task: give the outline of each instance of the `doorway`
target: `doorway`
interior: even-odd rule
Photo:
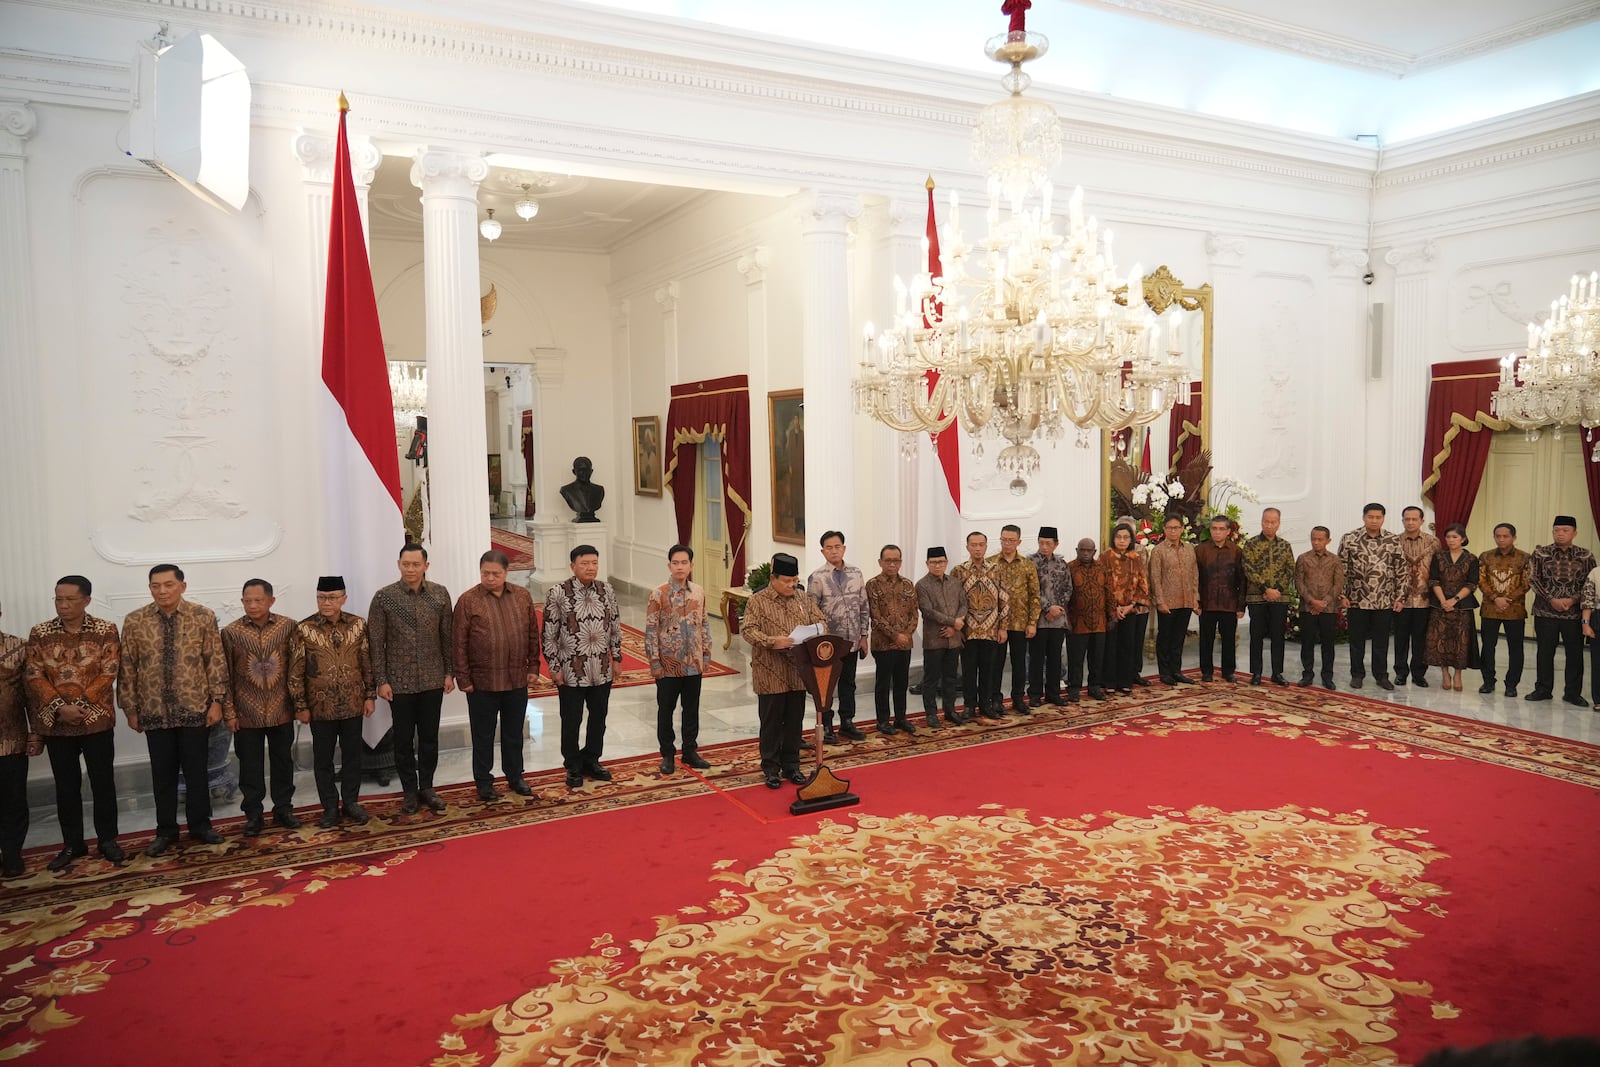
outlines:
[[[1575,544],[1597,546],[1596,531],[1589,505],[1584,470],[1588,452],[1580,432],[1566,432],[1559,439],[1547,431],[1531,442],[1523,431],[1494,432],[1480,488],[1467,529],[1472,551],[1480,553],[1493,547],[1493,526],[1507,521],[1518,529],[1518,546],[1529,553],[1538,545],[1549,542],[1552,517],[1569,513],[1579,519]]]
[[[708,610],[714,613],[719,610],[723,593],[730,585],[732,550],[725,517],[721,442],[709,435],[697,446],[696,461],[700,468],[696,480],[692,546],[695,552],[694,578],[705,588]]]

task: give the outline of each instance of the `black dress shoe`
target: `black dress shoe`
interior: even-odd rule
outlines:
[[[907,720],[898,722],[894,725],[899,732],[904,733],[909,736],[916,734],[916,727]]]
[[[899,732],[898,726],[890,722],[882,722],[878,724],[877,730],[880,736],[892,736]]]
[[[1360,674],[1352,674],[1350,681],[1351,689],[1360,690],[1363,686],[1365,676]]]
[[[498,794],[494,789],[492,785],[480,785],[476,787],[476,793],[479,800],[484,803],[493,803],[498,802],[500,798]],[[568,772],[569,786],[571,783],[571,779],[576,772]]]
[[[419,809],[419,799],[417,793],[411,792],[404,792],[399,810],[401,814],[408,815],[415,814]]]
[[[1479,694],[1492,694],[1495,688],[1495,682],[1492,680],[1486,680],[1478,689]]]
[[[512,792],[524,797],[531,797],[533,794],[531,787],[522,777],[519,776],[508,781],[508,785]]]
[[[1579,707],[1588,707],[1590,703],[1582,697],[1575,695],[1567,695],[1563,697],[1563,702],[1567,704]]]
[[[1201,683],[1211,683],[1213,680],[1213,675],[1202,673],[1201,678]]]
[[[809,780],[809,776],[805,772],[798,768],[792,768],[784,774],[790,782],[799,785],[803,785]]]
[[[246,838],[255,838],[261,835],[263,827],[261,815],[253,815],[247,817],[243,827],[242,836]]]
[[[764,773],[764,783],[767,788],[774,790],[781,788],[783,781],[782,777],[776,772]]]
[[[1400,686],[1406,686],[1408,676],[1405,671],[1396,671],[1394,678],[1395,683]]]
[[[1312,686],[1313,682],[1313,674],[1307,673],[1302,675],[1298,684],[1302,688],[1308,688]]]
[[[322,814],[318,819],[316,824],[318,828],[325,829],[329,829],[337,827],[340,822],[340,811],[336,808],[324,808]]]
[[[928,714],[926,717],[926,727],[932,731],[938,731],[944,729],[944,724],[940,721],[936,715]],[[951,723],[954,721],[952,716]]]
[[[119,866],[126,860],[125,850],[114,840],[98,842],[98,851],[103,858],[114,865]]]
[[[144,854],[149,857],[156,857],[161,855],[171,848],[176,842],[176,835],[157,834],[150,844],[145,850]]]
[[[448,805],[437,793],[432,787],[419,790],[419,800],[432,811],[439,812],[444,811]]]
[[[209,827],[199,831],[191,830],[189,835],[191,840],[197,843],[210,846],[224,844],[224,837],[214,829]]]
[[[582,772],[585,777],[599,781],[609,782],[613,780],[613,776],[612,772],[598,763],[591,763],[583,768]]]
[[[1518,694],[1517,686],[1508,684],[1505,689],[1505,695],[1509,698],[1515,698]]]
[[[706,760],[698,754],[697,750],[690,750],[682,753],[682,761],[684,765],[696,770],[706,770],[710,769],[712,765]]]
[[[1063,701],[1058,702],[1058,706],[1065,706],[1078,705],[1080,702],[1080,698],[1076,693],[1063,698]]]
[[[287,808],[274,810],[273,821],[279,826],[286,829],[297,829],[302,826],[302,822],[292,810]]]
[[[1282,687],[1287,687],[1288,683],[1282,674],[1273,674],[1270,679],[1273,684]]]
[[[1142,687],[1149,687],[1151,683],[1149,680],[1141,676],[1134,678],[1133,683],[1135,686]]]
[[[342,809],[344,815],[357,825],[366,825],[369,821],[370,817],[363,807],[359,802],[352,800],[345,802]]]
[[[662,757],[659,766],[659,772],[663,775],[671,775],[675,773],[676,767],[675,757],[670,754]]]
[[[1180,674],[1174,676],[1174,679],[1177,684],[1186,685],[1196,685],[1199,683],[1185,675]]]
[[[1090,698],[1097,701],[1104,701],[1108,698],[1102,688],[1089,687],[1087,691]]]
[[[24,862],[20,854],[5,855],[3,862],[3,867],[0,867],[0,872],[7,878],[15,878],[23,876],[25,872]]]
[[[1524,699],[1529,702],[1535,702],[1548,701],[1552,700],[1552,692],[1535,689],[1527,695]]]
[[[1249,681],[1249,685],[1259,687],[1262,683],[1262,675],[1258,674],[1251,674]]]
[[[1322,680],[1322,687],[1330,691],[1336,691],[1336,687],[1334,680],[1331,676],[1325,676]]]
[[[584,781],[583,775],[578,771],[570,770],[565,773],[565,785],[570,789],[575,789],[581,787]]]
[[[824,745],[838,745],[839,743],[837,735],[832,726],[824,724],[822,739]]]
[[[1067,701],[1064,693],[1058,693],[1049,699],[1048,703],[1052,704],[1058,707],[1063,706]]]
[[[1031,715],[1033,709],[1025,698],[1015,698],[1013,701],[1013,710],[1017,715],[1026,716]]]
[[[841,722],[838,731],[839,735],[844,737],[852,741],[861,741],[865,740],[865,734],[851,722]]]
[[[64,846],[46,866],[46,871],[55,872],[64,870],[70,867],[76,859],[81,858],[87,855],[87,845],[77,845],[75,846]]]
[[[1221,677],[1223,682],[1230,684],[1236,684],[1237,680],[1235,674],[1223,674]]]
[[[1391,692],[1395,690],[1395,683],[1390,678],[1381,676],[1376,679],[1376,684],[1380,689]]]
[[[815,751],[815,745],[812,741],[806,740],[802,740],[799,744],[799,748],[803,751]]]
[[[1413,677],[1412,682],[1413,685],[1420,688],[1430,688],[1429,684],[1424,677]]]

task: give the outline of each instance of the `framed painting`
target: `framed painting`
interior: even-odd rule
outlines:
[[[663,496],[663,470],[660,443],[660,420],[658,416],[642,416],[632,418],[634,489],[636,495],[659,497]]]
[[[768,397],[772,492],[772,536],[776,542],[805,545],[805,439],[802,389],[769,392]]]

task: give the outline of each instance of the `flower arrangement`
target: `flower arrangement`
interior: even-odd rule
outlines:
[[[1165,522],[1174,516],[1184,523],[1185,539],[1198,541],[1209,538],[1208,523],[1213,516],[1224,515],[1230,522],[1230,544],[1241,540],[1242,503],[1259,503],[1260,498],[1249,486],[1234,478],[1212,478],[1212,460],[1210,450],[1203,450],[1186,464],[1169,472],[1160,479],[1134,469],[1120,457],[1112,461],[1112,509],[1114,515],[1132,519],[1136,544],[1142,547],[1155,544],[1162,539]]]

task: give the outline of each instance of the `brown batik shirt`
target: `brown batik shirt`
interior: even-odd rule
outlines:
[[[449,592],[443,585],[425,579],[417,590],[411,590],[402,580],[380,588],[373,598],[367,619],[368,637],[376,686],[390,685],[396,694],[413,694],[442,689],[445,676],[451,672],[453,610]]]
[[[773,641],[790,635],[797,626],[815,624],[827,625],[826,617],[806,592],[798,590],[786,597],[769,586],[752,595],[747,603],[739,635],[752,646],[751,665],[752,687],[756,694],[767,695],[805,690],[805,684],[788,648],[773,648]]]
[[[970,559],[953,569],[950,574],[961,583],[967,599],[967,610],[963,635],[966,640],[997,640],[999,635],[1005,628],[1003,623],[1009,604],[1009,594],[991,560],[973,563]]]
[[[1195,551],[1200,587],[1200,607],[1203,612],[1226,612],[1237,614],[1245,609],[1247,586],[1247,580],[1242,556],[1237,546],[1226,542],[1220,547],[1208,539],[1195,547]]]
[[[1527,595],[1531,588],[1531,558],[1529,553],[1514,547],[1509,553],[1502,553],[1498,547],[1480,554],[1480,594],[1482,618],[1509,621],[1527,619]],[[1493,600],[1497,597],[1503,597],[1509,602],[1506,609],[1497,608]]]
[[[1562,548],[1553,543],[1537,547],[1531,558],[1531,585],[1534,592],[1534,616],[1567,620],[1580,618],[1580,602],[1583,586],[1590,572],[1596,565],[1595,557],[1589,549],[1573,544]],[[1563,612],[1552,607],[1551,600],[1573,598],[1573,605]]]
[[[1086,563],[1073,559],[1069,564],[1072,580],[1072,593],[1069,604],[1069,612],[1072,634],[1104,633],[1107,629],[1109,606],[1108,590],[1106,584],[1107,568],[1099,559]]]
[[[78,736],[112,730],[115,724],[114,703],[121,656],[118,630],[115,623],[85,615],[78,633],[68,632],[58,617],[39,624],[30,631],[27,652],[27,680],[32,728],[40,736]],[[85,714],[81,722],[69,723],[59,715],[66,705],[77,705]]]
[[[871,627],[869,646],[872,651],[910,651],[909,641],[915,637],[918,617],[918,604],[916,587],[910,580],[900,576],[891,578],[879,573],[864,584],[870,613]],[[904,649],[899,649],[894,640],[896,635],[904,636],[909,640]]]
[[[1375,537],[1362,527],[1344,534],[1340,541],[1338,553],[1345,570],[1345,589],[1343,595],[1354,609],[1392,611],[1396,601],[1400,600],[1407,573],[1407,560],[1400,547],[1398,535],[1382,529]]]
[[[454,649],[453,655],[456,683],[463,691],[506,692],[528,685],[530,675],[538,675],[541,635],[538,611],[529,591],[524,587],[506,584],[498,596],[479,584],[464,592],[455,604],[452,630]]]
[[[1300,610],[1308,614],[1337,614],[1340,607],[1339,601],[1345,586],[1344,566],[1339,556],[1326,550],[1321,553],[1311,550],[1302,554],[1296,561],[1296,586],[1300,600]],[[1312,599],[1327,602],[1320,613],[1311,604]]]
[[[336,619],[325,618],[320,612],[300,621],[293,631],[290,643],[289,692],[297,713],[309,711],[312,721],[335,721],[364,715],[366,701],[376,699],[365,619],[341,611]]]
[[[143,730],[205,726],[210,704],[224,704],[228,693],[226,666],[215,614],[203,606],[182,599],[171,614],[165,614],[153,603],[128,614],[122,627],[121,663],[116,695],[125,710],[137,716]]]
[[[1158,608],[1198,610],[1199,605],[1199,583],[1196,553],[1193,547],[1185,543],[1163,540],[1151,554],[1148,566],[1150,592],[1154,603]]]
[[[1429,577],[1430,570],[1434,556],[1440,551],[1440,543],[1434,536],[1420,530],[1416,534],[1402,533],[1398,539],[1406,562],[1401,596],[1405,608],[1427,608],[1434,605]]]
[[[26,691],[25,680],[27,643],[22,637],[0,632],[0,756],[26,755],[30,736],[26,708]]]
[[[220,636],[228,665],[228,697],[224,705],[224,721],[237,722],[240,729],[264,729],[283,725],[291,720],[293,705],[288,689],[290,644],[297,623],[286,616],[270,613],[262,625],[244,616],[222,628]]]

